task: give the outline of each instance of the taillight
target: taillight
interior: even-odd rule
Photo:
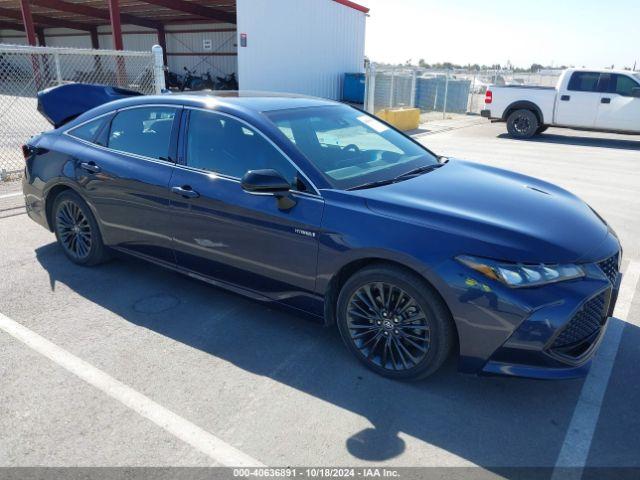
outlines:
[[[22,145],[22,151],[25,161],[28,159],[32,152],[32,148],[28,145],[24,144],[26,145]]]
[[[492,91],[488,90],[487,89],[485,96],[485,104],[491,104],[492,102]]]

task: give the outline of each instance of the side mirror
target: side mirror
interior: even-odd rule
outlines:
[[[241,180],[241,185],[244,190],[251,193],[285,193],[289,191],[290,187],[289,183],[276,170],[270,169],[263,169],[259,170],[248,170]]]
[[[293,207],[296,203],[294,199],[289,195],[290,185],[288,181],[279,173],[275,170],[271,169],[263,169],[259,170],[248,170],[241,180],[241,186],[246,192],[256,194],[272,194],[278,199],[278,207],[282,210],[287,210]]]
[[[631,91],[631,96],[636,98],[640,98],[640,87],[633,87]]]

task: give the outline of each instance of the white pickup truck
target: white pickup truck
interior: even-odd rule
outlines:
[[[640,134],[640,72],[618,70],[566,69],[561,76],[556,87],[520,86],[511,85],[505,86],[490,85],[486,92],[485,107],[481,115],[494,121],[506,121],[509,134],[515,138],[529,138],[542,132],[550,126],[587,130]]]

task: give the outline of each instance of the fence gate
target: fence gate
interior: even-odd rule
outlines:
[[[24,165],[21,147],[29,138],[53,127],[37,111],[37,92],[46,88],[67,83],[81,82],[117,86],[134,90],[147,94],[157,93],[165,86],[161,68],[162,50],[155,46],[153,51],[143,52],[19,46],[0,44],[0,182],[21,178]],[[158,53],[161,60],[158,65]]]

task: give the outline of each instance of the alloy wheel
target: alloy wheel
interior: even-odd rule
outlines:
[[[515,130],[519,133],[524,134],[528,131],[530,127],[530,123],[529,119],[524,116],[519,116],[515,119],[514,126]]]
[[[56,228],[60,242],[64,249],[72,256],[80,260],[84,259],[90,254],[92,242],[92,233],[89,221],[79,206],[75,202],[68,200],[64,200],[58,207],[56,215]]]
[[[363,284],[350,298],[347,311],[347,322],[351,340],[360,353],[369,361],[380,367],[392,371],[408,370],[415,367],[426,358],[431,342],[431,329],[429,320],[417,301],[410,295],[396,285],[382,282]]]

